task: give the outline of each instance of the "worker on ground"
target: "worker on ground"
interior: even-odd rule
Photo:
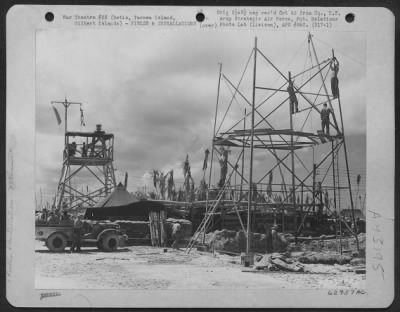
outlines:
[[[63,211],[63,214],[61,215],[61,219],[60,223],[65,224],[71,223],[70,222],[71,220],[70,216],[67,211]]]
[[[332,69],[331,87],[333,98],[337,98],[339,95],[339,90],[338,83],[339,85],[338,79],[339,63],[337,59],[335,58],[334,57],[330,65],[331,71]]]
[[[276,252],[279,250],[278,241],[278,239],[277,226],[273,226],[271,230],[271,236],[272,246],[271,253]]]
[[[71,248],[71,252],[76,250],[79,252],[81,251],[80,246],[81,248],[81,241],[83,225],[82,217],[80,214],[75,220],[73,226],[73,242]]]
[[[47,223],[52,224],[57,224],[58,222],[57,216],[56,216],[54,212],[50,212],[47,219]]]
[[[296,113],[294,112],[299,112],[298,105],[298,101],[295,92],[293,84],[294,83],[290,80],[289,79],[289,84],[287,88],[288,94],[289,94],[290,108],[292,114]]]
[[[270,225],[266,224],[265,223],[266,240],[266,251],[269,255],[269,253],[273,253],[273,244],[272,231],[272,227]]]
[[[172,240],[173,238],[172,248],[175,249],[179,250],[179,243],[181,236],[181,230],[182,232],[181,225],[178,223],[174,223],[172,227]]]
[[[324,103],[323,108],[320,113],[321,117],[322,132],[327,135],[329,135],[330,120],[330,116],[331,110],[328,108],[326,103]],[[325,130],[326,128],[326,132]]]

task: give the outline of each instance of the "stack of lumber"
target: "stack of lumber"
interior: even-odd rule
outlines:
[[[151,245],[155,247],[162,247],[166,246],[167,242],[166,223],[166,212],[164,211],[150,211],[149,214],[149,221],[150,231]]]

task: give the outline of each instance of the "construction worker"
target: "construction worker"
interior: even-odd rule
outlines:
[[[85,142],[83,142],[81,150],[81,156],[83,157],[87,157],[87,147]]]
[[[54,212],[51,212],[48,214],[47,223],[51,224],[55,224],[58,223],[58,220]]]
[[[67,211],[63,211],[63,215],[62,213],[60,223],[63,224],[68,224],[72,221],[71,220],[70,216]]]
[[[80,215],[74,220],[73,227],[73,242],[71,248],[71,252],[76,250],[79,252],[81,251],[80,246],[81,248],[81,241],[83,226],[82,216]]]
[[[333,58],[330,65],[331,70],[332,70],[331,87],[333,98],[337,98],[339,95],[338,79],[339,63],[337,59],[335,58]]]
[[[181,225],[178,223],[174,223],[172,227],[172,240],[173,238],[172,248],[175,249],[179,250],[179,241],[181,237]]]
[[[287,90],[289,95],[290,107],[291,113],[293,114],[295,113],[294,109],[297,111],[295,112],[299,112],[298,105],[298,101],[295,92],[294,88],[293,83],[290,79],[289,81],[289,84]]]
[[[329,116],[330,117],[331,110],[328,108],[326,103],[324,103],[323,108],[320,113],[321,117],[322,132],[325,134],[329,135],[330,120]],[[325,129],[326,127],[326,131],[325,133]]]
[[[271,238],[272,246],[271,253],[276,252],[279,250],[278,241],[278,239],[277,226],[274,225],[271,230]]]
[[[268,254],[273,252],[273,242],[272,231],[272,227],[266,223],[264,227],[265,227],[266,235],[266,251]]]

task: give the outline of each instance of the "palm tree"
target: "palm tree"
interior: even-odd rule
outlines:
[[[189,201],[189,199],[193,196],[190,196],[190,194],[193,190],[194,192],[194,181],[191,175],[190,165],[189,162],[189,158],[187,154],[184,162],[183,163],[184,184],[184,189],[186,200]]]
[[[158,188],[159,178],[159,170],[153,169],[152,171],[153,185],[155,189],[156,193],[158,193],[158,189],[157,186]]]
[[[169,176],[167,182],[167,195],[169,200],[172,200],[175,189],[175,187],[173,173],[174,175],[173,170],[170,170],[167,175]]]

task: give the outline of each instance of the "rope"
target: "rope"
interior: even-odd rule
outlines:
[[[362,66],[364,66],[366,65],[349,56],[340,50],[339,50],[335,48],[334,51],[336,52],[340,52],[338,53],[346,57],[350,60]],[[327,46],[331,49],[333,48],[332,46],[318,38],[314,36],[315,39],[323,44]]]

